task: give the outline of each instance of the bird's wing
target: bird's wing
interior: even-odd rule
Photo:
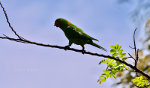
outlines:
[[[93,40],[99,41],[98,40],[92,37],[85,33],[84,34],[84,35]]]
[[[98,41],[98,40],[92,37],[87,34],[81,29],[77,27],[74,25],[74,27],[70,26],[68,27],[71,28],[82,35],[90,39]]]

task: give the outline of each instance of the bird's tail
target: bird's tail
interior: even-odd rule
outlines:
[[[100,46],[93,42],[93,43],[90,44],[94,46],[107,52],[107,50],[101,46]]]

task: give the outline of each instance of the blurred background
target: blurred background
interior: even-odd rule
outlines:
[[[132,38],[134,29],[138,28],[136,35],[137,45],[141,50],[144,59],[149,53],[149,42],[150,19],[149,21],[150,13],[150,0],[86,0],[1,0],[1,1],[5,8],[9,17],[11,23],[14,28],[20,35],[29,40],[47,44],[64,46],[68,44],[68,41],[64,34],[60,29],[55,27],[54,23],[57,18],[64,18],[68,20],[82,29],[88,34],[93,37],[99,40],[98,44],[110,50],[110,45],[114,45],[117,44],[121,45],[125,52],[133,53],[133,50],[128,47],[133,45],[133,40]],[[123,86],[126,88],[131,88],[128,86],[132,86],[131,79],[132,78],[131,71],[125,72],[129,75],[121,77],[123,74],[122,72],[120,78],[114,79],[109,79],[105,82],[99,85],[97,81],[103,69],[107,69],[105,64],[99,65],[98,64],[103,58],[87,55],[85,55],[71,51],[66,51],[58,49],[42,47],[34,45],[27,44],[23,44],[11,41],[5,40],[0,40],[0,88],[122,88]],[[0,37],[4,34],[11,37],[16,37],[12,32],[8,26],[5,19],[2,9],[0,9]],[[85,45],[85,49],[89,51],[94,52],[105,54],[110,54],[89,45]],[[81,49],[81,47],[77,45],[73,45],[70,47],[74,48]],[[115,83],[120,83],[121,81],[121,85],[114,86]],[[133,64],[133,61],[128,60]],[[147,68],[146,67],[140,68],[142,69]],[[130,78],[128,83],[128,79]],[[128,78],[126,77],[131,76]]]

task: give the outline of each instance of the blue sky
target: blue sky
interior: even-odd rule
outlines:
[[[11,22],[16,31],[22,36],[30,40],[38,42],[47,43],[54,45],[59,45],[64,46],[68,44],[68,40],[67,39],[59,28],[54,27],[54,23],[55,19],[60,18],[65,18],[82,29],[88,34],[93,37],[99,40],[98,44],[101,45],[109,50],[109,46],[113,44],[120,44],[127,51],[132,51],[127,47],[132,44],[132,35],[135,27],[131,20],[130,16],[134,6],[126,4],[119,5],[115,0],[54,0],[1,0],[6,9]],[[99,76],[106,67],[105,65],[98,65],[99,61],[103,59],[98,57],[88,55],[84,55],[75,52],[56,49],[48,48],[27,44],[23,44],[5,40],[0,40],[0,76],[0,88],[110,88],[112,83],[114,82],[114,79],[111,79],[99,86],[97,82]],[[15,37],[9,28],[7,24],[3,14],[0,14],[0,35],[5,34],[9,36]],[[101,53],[108,54],[96,48],[86,44],[86,50]],[[81,49],[81,47],[76,45],[72,45],[73,48]],[[0,12],[2,12],[1,8]]]

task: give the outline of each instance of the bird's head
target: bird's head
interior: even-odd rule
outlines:
[[[61,28],[61,29],[64,28],[69,27],[67,26],[71,23],[65,19],[61,18],[59,18],[55,20],[55,22],[54,26]]]

